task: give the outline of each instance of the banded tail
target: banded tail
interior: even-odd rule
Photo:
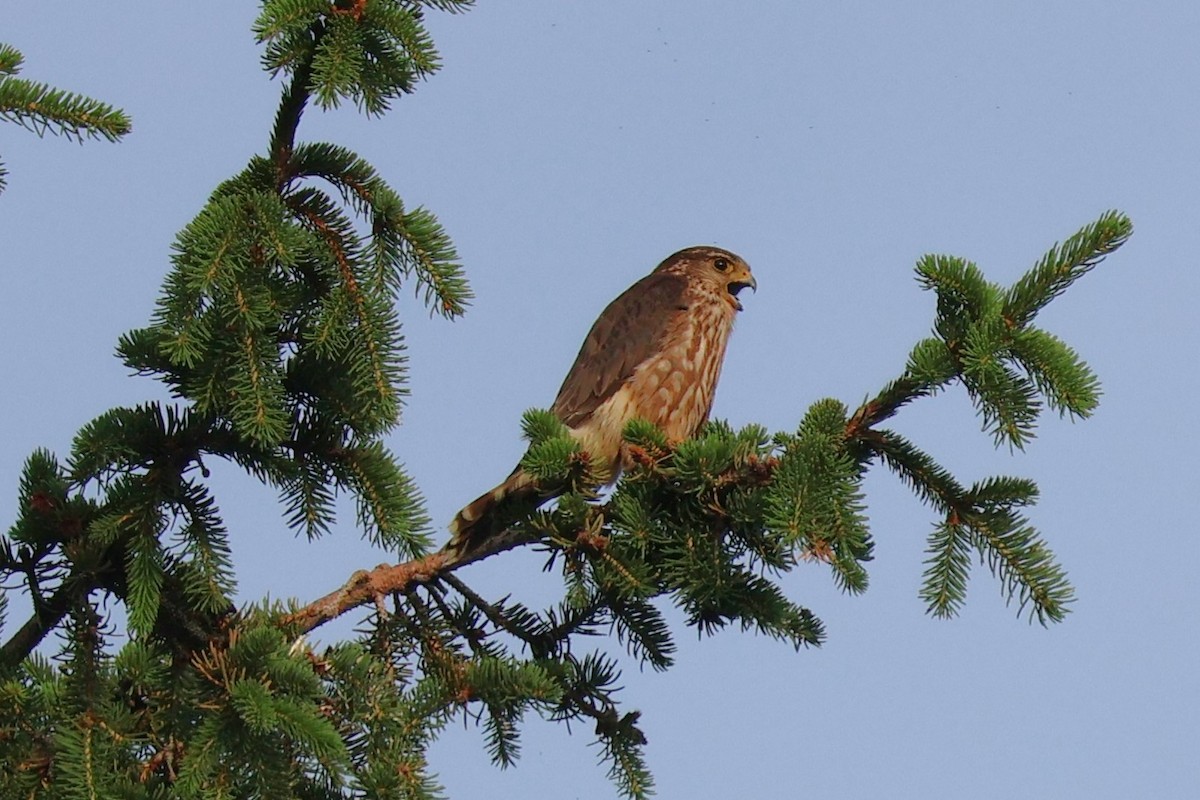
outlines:
[[[532,477],[518,466],[506,480],[491,490],[483,494],[460,510],[448,527],[452,537],[443,549],[460,557],[477,548],[540,505],[546,498],[539,493]]]

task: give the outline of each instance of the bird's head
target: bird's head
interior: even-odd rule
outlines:
[[[681,274],[693,281],[698,281],[723,294],[738,311],[743,309],[737,297],[739,291],[747,287],[756,291],[757,284],[748,264],[739,256],[727,250],[711,246],[697,246],[682,250],[669,257],[656,268],[655,272],[666,271]]]

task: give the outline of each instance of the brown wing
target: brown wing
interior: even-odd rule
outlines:
[[[686,279],[679,274],[655,272],[640,280],[609,304],[593,325],[559,391],[552,410],[568,427],[575,427],[618,390],[638,365],[657,352],[671,318],[687,308],[685,301]]]

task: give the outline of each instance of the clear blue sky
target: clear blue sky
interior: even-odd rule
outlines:
[[[932,318],[932,298],[917,289],[910,267],[924,252],[972,258],[995,280],[1012,281],[1049,246],[1112,207],[1129,213],[1137,226],[1131,243],[1044,312],[1042,323],[1079,349],[1103,379],[1106,395],[1095,418],[1077,426],[1050,417],[1026,454],[993,450],[959,391],[907,408],[896,424],[969,481],[997,472],[1033,477],[1044,493],[1033,515],[1069,571],[1080,597],[1066,622],[1046,630],[1017,618],[985,569],[976,569],[966,612],[950,623],[926,618],[916,594],[932,515],[883,471],[869,478],[869,509],[878,544],[870,591],[858,598],[837,594],[822,566],[799,569],[784,585],[827,622],[829,644],[807,652],[732,631],[701,642],[683,633],[677,667],[665,675],[627,670],[625,704],[642,710],[661,798],[1191,798],[1200,786],[1198,668],[1200,450],[1196,427],[1200,219],[1200,4],[1091,2],[748,3],[510,0],[429,19],[446,68],[382,120],[366,121],[350,110],[307,116],[301,137],[345,142],[374,163],[410,203],[433,208],[456,240],[478,299],[461,322],[432,321],[409,294],[400,300],[411,354],[412,398],[391,444],[404,457],[439,521],[507,473],[521,452],[517,418],[526,407],[548,405],[589,324],[608,301],[674,249],[711,242],[742,253],[760,280],[732,339],[714,415],[791,429],[814,399],[834,395],[853,405],[897,373]],[[280,86],[263,75],[249,30],[255,3],[209,0],[203,3],[9,4],[0,38],[25,52],[25,76],[100,97],[128,110],[135,130],[124,143],[77,146],[0,125],[0,153],[12,175],[0,203],[0,526],[12,520],[18,467],[36,445],[66,452],[75,429],[106,408],[162,395],[155,383],[129,378],[112,353],[117,336],[149,318],[174,238],[214,186],[264,149]],[[358,569],[390,559],[358,540],[350,514],[332,537],[310,546],[284,527],[272,494],[226,468],[217,472],[220,502],[233,528],[242,599],[320,596]],[[613,796],[588,730],[566,731],[530,718],[522,764],[504,773],[490,766],[476,730],[451,729],[431,755],[452,798]],[[537,557],[516,554],[472,568],[463,576],[486,593],[550,597]]]

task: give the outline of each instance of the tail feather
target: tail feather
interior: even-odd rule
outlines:
[[[448,527],[452,537],[444,549],[460,556],[477,548],[495,535],[503,531],[523,515],[530,512],[543,502],[532,477],[518,466],[504,482],[480,496],[460,510]]]

